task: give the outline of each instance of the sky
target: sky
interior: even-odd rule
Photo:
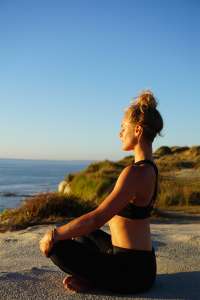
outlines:
[[[69,160],[74,159],[101,160],[105,159],[117,160],[134,153],[123,151],[119,135],[120,127],[125,108],[129,105],[131,100],[143,89],[151,89],[158,100],[158,108],[164,120],[164,126],[161,137],[157,137],[152,145],[154,151],[161,146],[192,146],[200,144],[200,123],[199,119],[200,107],[200,24],[199,20],[200,10],[200,2],[196,0],[61,0],[54,1],[49,0],[0,0],[0,118],[1,122],[0,131],[1,140],[0,158],[19,158]]]

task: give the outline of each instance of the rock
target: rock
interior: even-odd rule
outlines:
[[[67,183],[64,189],[63,193],[66,195],[71,193],[71,188],[69,184],[70,183]]]
[[[59,193],[68,194],[71,192],[71,188],[68,182],[66,181],[61,181],[58,186],[58,191]]]
[[[67,185],[67,182],[65,181],[61,181],[58,186],[58,192],[63,193],[66,185]]]

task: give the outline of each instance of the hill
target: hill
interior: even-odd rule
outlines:
[[[200,146],[186,147],[180,147],[176,146],[172,147],[162,146],[153,153],[154,160],[158,167],[159,171],[160,186],[158,199],[159,205],[164,204],[168,205],[171,204],[199,204],[200,202],[199,188],[200,170]],[[86,169],[74,174],[68,174],[65,179],[68,186],[67,193],[70,191],[78,197],[94,202],[97,206],[105,196],[111,192],[118,177],[123,168],[134,162],[134,156],[126,156],[124,159],[114,162],[108,160],[92,163]],[[64,185],[62,192],[65,192]],[[188,187],[192,184],[192,188]]]

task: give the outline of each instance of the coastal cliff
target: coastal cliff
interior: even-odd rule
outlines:
[[[21,229],[38,224],[49,224],[62,221],[68,218],[76,217],[90,211],[99,205],[112,190],[119,175],[123,168],[134,162],[134,156],[128,156],[115,162],[107,160],[92,163],[84,169],[78,172],[67,174],[63,181],[58,185],[58,191],[46,193],[40,193],[32,197],[25,198],[19,207],[5,210],[0,214],[0,231]],[[186,147],[180,147],[174,146],[172,147],[162,146],[153,153],[154,160],[158,167],[159,171],[159,180],[157,200],[152,214],[152,218],[164,218],[163,210],[179,210],[191,213],[200,213],[200,146]]]

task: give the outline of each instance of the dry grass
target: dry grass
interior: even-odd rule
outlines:
[[[160,186],[158,196],[158,207],[162,208],[164,207],[175,206],[186,206],[199,205],[200,203],[200,181],[193,181],[193,179],[187,178],[168,177],[166,178],[163,176],[160,181]]]
[[[43,224],[55,222],[68,218],[77,217],[94,209],[94,204],[89,201],[82,201],[75,196],[71,195],[70,197],[61,195],[57,193],[41,193],[24,201],[19,208],[11,209],[7,209],[3,211],[0,215],[0,229],[5,229],[9,230],[26,228],[28,226],[38,224]]]

